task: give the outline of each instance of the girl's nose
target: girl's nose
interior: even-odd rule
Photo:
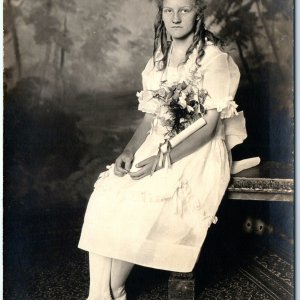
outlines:
[[[174,12],[172,22],[175,23],[180,23],[181,21],[181,17],[179,13],[180,12]]]

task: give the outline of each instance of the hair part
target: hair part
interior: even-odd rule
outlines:
[[[196,64],[200,66],[200,62],[205,53],[204,47],[205,47],[207,41],[209,41],[223,49],[224,42],[217,37],[211,32],[205,28],[204,17],[204,11],[206,7],[203,3],[203,0],[194,0],[196,5],[197,13],[197,20],[195,24],[193,40],[186,52],[185,59],[182,63],[186,63],[193,51],[198,45],[198,54],[196,60]],[[154,25],[154,40],[153,55],[154,63],[158,66],[159,70],[164,70],[167,65],[169,49],[171,44],[168,40],[166,28],[164,24],[162,15],[163,13],[163,0],[156,0],[156,2],[158,9]],[[163,57],[156,61],[156,56],[159,48]]]

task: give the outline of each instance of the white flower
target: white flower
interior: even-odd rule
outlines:
[[[171,113],[170,115],[169,107],[166,105],[162,105],[160,108],[159,115],[164,118],[167,119],[171,118]]]
[[[186,108],[187,104],[185,98],[186,100],[186,95],[185,94],[181,94],[181,97],[180,95],[178,103],[184,110]]]
[[[192,107],[188,105],[187,106],[187,110],[189,113],[194,112],[194,111],[193,107]]]
[[[186,91],[187,94],[190,94],[192,91],[192,85],[191,87],[190,83],[184,91]]]
[[[160,88],[158,91],[159,96],[164,97],[165,97],[167,92],[166,91],[164,88]]]
[[[162,85],[164,88],[166,92],[166,93],[170,93],[170,90],[168,86],[164,85]]]
[[[198,68],[198,66],[194,65],[189,69],[191,70],[189,70],[192,76],[195,74]]]
[[[192,89],[195,95],[198,95],[199,91],[198,88],[193,86]]]
[[[194,100],[197,102],[199,102],[198,93],[194,93],[193,101]]]

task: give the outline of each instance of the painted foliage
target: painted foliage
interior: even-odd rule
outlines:
[[[43,203],[43,198],[50,193],[53,202],[68,201],[79,202],[87,198],[97,173],[119,153],[128,140],[140,116],[136,111],[137,101],[134,93],[141,88],[141,72],[152,53],[153,23],[156,11],[154,1],[146,0],[96,0],[67,0],[4,0],[5,88],[5,143],[4,147],[6,164],[7,193],[19,203],[26,199]],[[246,142],[234,153],[237,158],[258,155],[264,159],[291,162],[293,158],[293,35],[293,2],[276,0],[207,0],[206,27],[227,40],[227,49],[239,65],[242,75],[237,101],[245,112],[249,136]]]

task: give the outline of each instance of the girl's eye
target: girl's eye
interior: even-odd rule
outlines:
[[[173,13],[172,12],[172,10],[168,8],[166,8],[162,11],[167,14]]]
[[[185,14],[190,12],[190,9],[183,9],[182,8],[181,13]]]

